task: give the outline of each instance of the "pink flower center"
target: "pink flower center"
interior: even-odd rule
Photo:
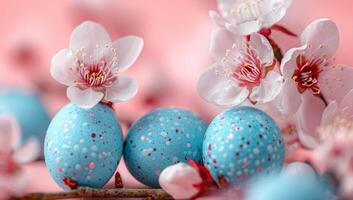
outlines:
[[[311,90],[312,93],[317,96],[321,95],[321,91],[318,85],[318,78],[321,71],[320,66],[320,65],[324,63],[325,60],[320,57],[315,59],[308,60],[304,55],[300,54],[296,59],[297,68],[295,70],[293,74],[292,79],[295,81],[298,88],[298,91],[302,93],[308,89]]]
[[[3,174],[12,174],[16,172],[19,168],[18,164],[13,160],[12,156],[7,153],[0,152],[0,177],[2,173]]]
[[[110,87],[117,77],[113,74],[110,67],[104,59],[103,58],[100,62],[91,64],[84,64],[83,62],[79,63],[79,67],[77,69],[79,75],[79,79],[77,83],[80,87],[85,88],[91,87],[97,90],[100,90],[107,87]]]
[[[247,55],[243,58],[241,63],[240,64],[236,66],[233,76],[235,79],[241,82],[241,86],[245,86],[251,89],[255,86],[259,85],[261,81],[265,74],[264,66],[263,66],[261,61],[259,58],[251,48],[248,48],[247,53]]]

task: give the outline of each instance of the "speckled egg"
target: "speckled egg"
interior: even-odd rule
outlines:
[[[127,167],[130,172],[137,180],[146,185],[156,188],[160,187],[158,180],[160,173],[168,166],[181,162],[187,162],[188,159],[192,159],[198,162],[202,162],[202,144],[207,125],[204,121],[193,113],[184,109],[174,108],[162,108],[153,111],[147,114],[133,124],[129,130],[128,135],[125,141],[124,152],[124,159]]]
[[[310,177],[308,178],[305,176],[271,176],[267,177],[263,177],[258,181],[254,184],[248,185],[248,188],[245,193],[245,200],[329,200],[329,192],[326,187],[322,182],[315,180]]]
[[[210,171],[214,179],[220,186],[224,187],[227,185],[240,185],[250,178],[258,174],[279,173],[282,168],[284,160],[284,147],[283,138],[279,129],[271,117],[263,112],[253,107],[236,107],[227,110],[217,116],[211,123],[206,131],[203,146],[203,160],[204,164]]]
[[[0,114],[10,114],[15,117],[20,127],[21,133],[21,142],[24,143],[31,138],[37,139],[39,144],[43,144],[47,128],[50,122],[50,117],[43,104],[39,97],[35,94],[28,91],[13,89],[6,89],[0,92]]]
[[[108,182],[115,172],[123,150],[123,138],[121,128],[111,108],[102,104],[98,104],[94,107],[90,109],[86,109],[80,108],[72,104],[68,104],[59,111],[50,123],[45,140],[45,161],[51,175],[58,185],[64,189],[72,188],[72,183],[82,186],[101,188]]]

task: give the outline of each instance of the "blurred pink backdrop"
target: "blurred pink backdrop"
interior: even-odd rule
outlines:
[[[153,108],[163,106],[181,106],[194,111],[209,120],[221,110],[212,105],[205,103],[198,95],[196,91],[196,83],[200,74],[211,62],[208,49],[212,29],[216,27],[208,17],[208,10],[217,8],[215,0],[154,0],[150,1],[140,0],[62,0],[58,1],[34,0],[17,0],[7,1],[1,0],[0,5],[0,45],[0,86],[14,85],[39,92],[52,116],[68,101],[65,95],[65,88],[50,77],[49,72],[51,57],[58,51],[68,45],[71,32],[78,24],[85,20],[92,20],[100,23],[107,28],[113,38],[131,34],[138,35],[144,38],[145,46],[142,55],[128,73],[139,83],[140,89],[137,96],[129,102],[115,105],[118,117],[126,126]],[[330,0],[294,0],[286,16],[280,23],[294,32],[298,34],[312,21],[319,18],[329,18],[336,22],[340,30],[340,47],[336,55],[337,63],[342,63],[353,66],[353,59],[351,55],[353,51],[353,0],[334,1]],[[42,162],[37,162],[26,167],[26,172],[35,180],[30,191],[58,190]],[[289,48],[299,44],[298,39],[274,32],[274,36],[284,51]],[[128,186],[139,186],[127,173],[123,165],[119,165]]]

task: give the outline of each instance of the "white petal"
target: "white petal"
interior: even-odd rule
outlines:
[[[213,32],[211,36],[210,49],[210,51],[211,55],[216,62],[221,62],[222,60],[225,56],[226,55],[226,51],[232,49],[233,44],[237,45],[237,47],[232,50],[237,50],[245,41],[244,37],[237,36],[233,33],[223,28],[221,28],[214,31]],[[237,52],[232,52],[235,53]]]
[[[31,138],[27,140],[25,144],[24,144],[14,152],[13,158],[19,163],[26,163],[31,162],[39,158],[41,153],[41,150],[39,141],[35,138]]]
[[[228,106],[226,107],[238,105],[245,101],[249,94],[249,90],[244,87],[239,87],[236,82],[225,77],[221,75],[217,75],[212,67],[205,72],[201,76],[199,80],[198,79],[197,89],[201,97],[202,97],[207,101],[214,104],[221,106]]]
[[[298,92],[297,87],[292,79],[288,79],[290,80],[285,80],[285,81],[282,87],[281,91],[276,99],[276,103],[278,108],[280,112],[286,115],[290,115],[295,114],[298,110],[302,102],[300,93]]]
[[[102,92],[98,92],[93,90],[92,88],[87,88],[89,89],[82,90],[76,87],[72,86],[71,86],[67,88],[67,95],[71,102],[77,106],[83,108],[88,109],[93,107],[101,101],[104,95]]]
[[[262,16],[261,16],[263,24],[263,27],[270,27],[279,21],[284,17],[289,6],[291,5],[292,1],[293,0],[280,0],[276,1],[273,1],[274,4],[273,7],[270,12]]]
[[[250,95],[250,99],[256,102],[265,103],[267,103],[275,99],[280,92],[283,84],[283,77],[279,74],[277,72],[271,71],[266,74],[266,77],[262,80],[260,85],[253,88]]]
[[[332,123],[339,112],[339,107],[337,102],[335,101],[331,101],[325,109],[322,116],[321,123],[323,125],[327,125]]]
[[[120,72],[124,71],[134,64],[141,52],[143,48],[144,43],[142,38],[135,36],[127,36],[122,38],[121,38],[113,43],[113,48],[117,49],[116,50],[117,55],[118,59],[118,67]]]
[[[225,26],[228,30],[238,35],[244,36],[249,35],[253,33],[257,32],[261,29],[262,25],[260,21],[258,20],[253,20],[255,21],[250,21],[242,23],[237,25],[233,25],[229,23],[226,23]]]
[[[230,5],[231,6],[233,6],[235,2],[233,1],[235,0],[217,0],[217,5],[218,9],[221,13],[224,16],[228,16],[229,12]]]
[[[215,11],[211,11],[213,10],[209,11],[209,15],[213,22],[215,22],[218,26],[223,27],[224,27],[224,26],[226,22],[226,20],[219,14]]]
[[[293,48],[287,51],[283,57],[283,58],[281,62],[280,70],[283,76],[287,79],[292,79],[292,78],[294,71],[297,67],[297,58],[300,54],[304,54],[305,51],[307,47],[308,46],[304,45],[298,48]]]
[[[69,49],[63,49],[55,55],[53,57],[51,61],[51,66],[50,71],[51,75],[54,79],[62,84],[69,86],[73,84],[73,83],[77,78],[76,63],[75,61],[73,52]]]
[[[324,54],[328,57],[331,57],[336,51],[339,45],[339,31],[335,23],[332,21],[328,19],[320,19],[313,22],[307,26],[301,35],[301,41],[303,45],[306,44],[308,45],[308,53],[314,53],[315,56],[320,56]]]
[[[273,63],[274,57],[273,50],[271,45],[267,39],[263,36],[262,35],[257,33],[254,33],[250,35],[250,40],[249,42],[253,50],[255,50],[257,54],[262,62],[263,63],[267,65],[271,65]]]
[[[348,120],[349,120],[353,121],[353,88],[343,99],[340,105],[340,115],[344,118]]]
[[[318,143],[319,139],[318,128],[320,127],[321,123],[322,116],[325,108],[325,105],[321,99],[313,95],[310,91],[303,92],[302,98],[303,102],[300,107],[297,114],[297,124],[299,140],[305,147],[310,148],[315,148]]]
[[[343,99],[339,105],[338,102],[334,101],[330,102],[329,104],[324,111],[322,119],[321,124],[326,125],[332,123],[337,119],[343,119],[348,121],[352,121],[353,119],[353,88]]]
[[[10,153],[16,148],[20,145],[21,139],[21,135],[20,128],[16,120],[13,116],[8,114],[5,114],[0,116],[0,151],[3,152]]]
[[[105,49],[110,49],[105,47],[107,45],[111,45],[111,40],[109,35],[105,29],[104,27],[97,23],[90,21],[85,21],[75,28],[71,35],[70,44],[70,49],[71,49],[75,52],[84,48],[84,52],[87,53],[87,56],[94,56],[94,51],[95,53],[97,47]],[[103,54],[99,56],[104,56]],[[98,56],[100,55],[95,55]]]
[[[127,101],[135,96],[138,90],[138,86],[136,82],[132,79],[128,77],[124,77],[120,76],[113,84],[112,86],[106,89],[105,99],[112,102],[122,102]]]
[[[190,166],[184,163],[179,163],[174,165],[170,166],[163,170],[159,177],[159,182],[162,188],[175,199],[190,199],[199,193],[199,189],[194,186],[202,183],[202,179],[197,170]]]
[[[323,70],[319,75],[318,80],[319,87],[324,97],[329,101],[337,101],[339,104],[345,96],[349,91],[353,89],[353,68],[349,66],[343,65],[334,65],[336,66],[322,68],[324,69]]]

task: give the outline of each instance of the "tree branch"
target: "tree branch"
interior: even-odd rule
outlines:
[[[84,198],[144,198],[154,200],[158,200],[171,199],[170,195],[167,194],[164,190],[160,189],[126,189],[122,188],[108,189],[97,189],[86,187],[82,187],[75,190],[65,191],[61,192],[47,193],[34,193],[27,195],[23,197],[18,198],[14,197],[9,199],[14,200],[56,200],[63,199]]]

